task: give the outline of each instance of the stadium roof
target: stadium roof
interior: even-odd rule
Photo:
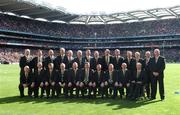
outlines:
[[[34,4],[31,2],[24,1],[20,0],[0,0],[0,12],[6,14],[19,16],[23,18],[29,18],[37,20],[54,22],[59,23],[81,24],[105,24],[122,23],[135,22],[151,20],[155,20],[173,18],[179,18],[180,14],[180,5],[167,8],[158,8],[146,10],[141,10],[122,12],[118,13],[106,14],[87,14],[89,15],[83,14],[75,14],[67,12],[65,8],[61,7],[55,8],[51,8],[44,5],[38,4]]]

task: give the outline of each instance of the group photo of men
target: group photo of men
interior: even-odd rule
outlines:
[[[127,51],[126,57],[122,57],[119,49],[115,49],[112,56],[110,50],[108,49],[105,50],[103,55],[101,57],[99,51],[94,51],[93,57],[90,50],[86,50],[84,56],[82,50],[77,50],[75,58],[73,55],[73,51],[71,50],[66,51],[64,48],[59,48],[59,55],[55,56],[54,52],[51,48],[48,52],[48,56],[45,57],[42,50],[37,50],[36,56],[32,57],[30,49],[25,49],[24,56],[21,57],[19,62],[20,70],[20,82],[19,87],[20,97],[25,97],[24,90],[26,87],[28,90],[28,96],[35,98],[62,98],[60,97],[69,98],[87,98],[91,99],[100,98],[125,99],[132,100],[147,99],[152,100],[156,99],[157,87],[158,83],[159,89],[160,99],[163,100],[165,99],[164,82],[165,58],[160,55],[160,50],[155,48],[152,55],[150,51],[146,51],[144,55],[144,60],[141,56],[140,52],[135,52],[133,55],[132,51]]]

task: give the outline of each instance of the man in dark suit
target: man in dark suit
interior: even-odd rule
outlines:
[[[58,75],[55,69],[54,68],[54,64],[53,63],[49,63],[48,66],[48,68],[45,73],[45,81],[44,79],[45,83],[45,86],[47,98],[49,98],[50,94],[51,89],[52,90],[51,95],[53,97],[55,97],[55,91],[57,80],[57,75]]]
[[[107,98],[108,96],[108,90],[109,88],[109,92],[111,95],[113,90],[113,94],[112,98],[116,98],[117,96],[117,95],[118,82],[120,82],[118,80],[117,73],[116,69],[115,71],[114,68],[113,64],[109,64],[108,69],[105,74],[105,84],[104,82],[105,88],[105,94]]]
[[[92,91],[95,87],[94,86],[96,85],[93,84],[94,82],[93,70],[91,69],[90,68],[90,63],[89,62],[85,62],[84,69],[83,68],[81,72],[80,84],[79,84],[82,96],[83,98],[84,96],[87,91],[88,88],[88,97],[91,98],[92,97],[91,93]]]
[[[150,51],[146,51],[145,54],[144,64],[145,66],[146,77],[145,82],[145,86],[147,98],[150,98],[150,94],[151,82],[151,75],[150,66],[151,52]]]
[[[151,99],[155,99],[156,98],[157,86],[157,80],[159,83],[159,91],[161,100],[164,100],[165,99],[164,90],[164,78],[165,62],[165,58],[161,56],[160,55],[160,51],[159,49],[155,49],[154,52],[154,56],[155,57],[151,58],[150,63],[150,68],[152,76],[151,78],[152,82],[151,81],[152,85],[152,87],[151,91],[152,89],[151,95]]]
[[[66,68],[68,69],[72,68],[73,61],[74,59],[73,55],[73,51],[72,50],[68,50],[67,52],[67,56],[68,62],[67,60]]]
[[[124,94],[124,87],[126,90],[126,97],[128,97],[130,88],[130,79],[131,75],[130,77],[130,72],[127,68],[127,64],[126,63],[122,63],[121,68],[118,72],[117,76],[118,74],[119,83],[119,87],[120,97],[121,99]]]
[[[38,62],[37,65],[37,69],[34,70],[34,78],[33,82],[35,83],[34,96],[36,99],[39,95],[39,88],[41,88],[41,97],[40,95],[41,99],[43,97],[44,89],[45,88],[44,85],[44,81],[45,77],[44,79],[45,73],[45,71],[44,71],[42,62]]]
[[[59,52],[60,51],[59,57],[58,55],[55,59],[55,63],[54,66],[55,64],[55,69],[58,70],[59,70],[61,62],[62,64],[63,62],[66,66],[68,62],[68,59],[65,53],[65,49],[64,48],[60,48]]]
[[[138,62],[142,64],[142,69],[144,69],[145,65],[144,66],[144,61],[140,56],[140,52],[135,52],[135,59],[137,64]]]
[[[62,89],[64,94],[66,97],[67,95],[67,82],[68,74],[68,70],[65,69],[66,67],[64,63],[61,63],[60,65],[60,69],[58,71],[58,76],[56,86],[57,97],[59,97],[60,93],[61,95]]]
[[[75,58],[73,62],[77,62],[79,70],[80,69],[84,68],[85,59],[82,57],[82,52],[83,51],[79,50],[77,52],[77,57]]]
[[[132,56],[132,52],[131,51],[127,51],[127,56],[124,60],[124,61],[127,65],[127,69],[131,72],[131,77],[133,74],[133,73],[136,69],[136,61]]]
[[[42,53],[42,50],[38,50],[37,52],[37,56],[33,58],[31,62],[32,68],[33,70],[34,68],[34,71],[38,69],[37,65],[40,61],[42,63],[43,69],[44,67],[44,60],[45,60]]]
[[[130,96],[129,94],[130,97],[129,98],[133,100],[135,100],[142,96],[143,95],[142,92],[143,94],[142,89],[144,83],[144,79],[146,76],[145,72],[146,71],[142,70],[142,64],[138,62],[136,65],[136,71],[133,72],[133,76],[132,77],[134,78],[131,79],[130,90]]]
[[[20,67],[20,75],[22,71],[23,72],[24,71],[24,67],[27,66],[29,66],[30,71],[32,66],[31,63],[32,58],[30,54],[30,49],[25,49],[24,56],[23,55],[20,59],[19,65]]]
[[[89,62],[90,63],[92,58],[91,55],[91,50],[87,49],[89,50],[86,50],[84,60],[85,58],[85,62]]]
[[[122,62],[123,64],[124,58],[122,56],[121,58],[120,51],[121,50],[117,49],[114,51],[115,56],[113,57],[113,61],[114,69],[116,70],[120,70],[121,68]]]
[[[50,63],[54,63],[52,64],[56,63],[54,61],[55,59],[54,52],[51,48],[48,52],[48,56],[45,58],[44,65],[46,71],[48,68],[48,64]]]
[[[35,83],[34,85],[33,79],[34,79],[31,71],[30,70],[29,66],[26,65],[24,68],[24,69],[20,74],[20,84],[19,85],[20,97],[24,97],[24,88],[28,88],[28,96],[30,96],[31,98],[32,94],[32,93],[34,89]]]
[[[94,75],[95,79],[94,77],[95,81],[95,88],[97,89],[94,89],[94,93],[96,97],[96,93],[98,89],[98,92],[101,96],[103,99],[103,93],[105,89],[103,89],[105,88],[100,86],[103,86],[104,82],[104,70],[103,72],[101,64],[98,64],[96,68],[96,72],[95,70]]]
[[[102,58],[102,62],[103,70],[106,71],[108,70],[108,67],[110,63],[113,63],[113,58],[110,54],[110,50],[108,49],[106,49],[104,53],[104,56]]]
[[[94,51],[94,57],[91,59],[90,66],[91,69],[96,70],[96,68],[98,64],[102,64],[102,60],[99,56],[99,52],[98,51]]]
[[[70,74],[68,74],[67,85],[67,90],[68,92],[66,93],[70,92],[70,97],[73,97],[73,88],[76,88],[76,97],[79,97],[79,93],[80,87],[79,88],[81,73],[81,69],[78,69],[78,63],[76,62],[74,62],[71,69],[70,69],[68,73]]]

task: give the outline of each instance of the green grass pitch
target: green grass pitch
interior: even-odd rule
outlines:
[[[180,94],[175,94],[175,92],[180,92],[180,64],[167,64],[165,72],[165,93],[166,98],[164,101],[160,101],[159,92],[156,100],[152,101],[141,101],[137,102],[117,99],[116,100],[110,99],[68,99],[61,98],[57,99],[45,99],[19,98],[18,83],[19,85],[19,69],[18,65],[0,65],[0,115],[180,115]]]

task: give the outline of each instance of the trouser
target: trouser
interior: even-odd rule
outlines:
[[[56,88],[55,84],[53,87],[50,83],[48,86],[45,86],[46,94],[47,98],[48,97],[50,96],[50,92],[51,92],[51,96],[54,97],[55,95],[55,86]]]
[[[67,90],[67,85],[66,85],[63,87],[61,87],[58,83],[55,88],[55,89],[57,96],[64,94],[64,96],[67,92],[68,91],[64,91]],[[63,94],[62,92],[63,90]]]
[[[164,97],[164,83],[163,76],[156,76],[158,77],[152,76],[151,85],[152,85],[151,90],[152,91],[151,94],[151,98],[156,98],[157,88],[157,81],[159,84],[159,92],[161,99],[164,99],[165,95]]]
[[[68,96],[72,97],[73,95],[73,90],[75,86],[76,85],[73,85],[70,87],[69,88],[67,84],[64,88],[65,93],[64,91],[65,95],[65,97],[69,97]]]
[[[34,97],[38,97],[39,95],[39,88],[41,88],[41,93],[42,94],[40,94],[42,98],[44,93],[45,87],[43,86],[41,87],[40,84],[41,83],[35,83],[34,93]]]
[[[23,97],[24,95],[24,88],[23,84],[19,84],[19,86],[20,96]],[[35,88],[31,88],[31,85],[29,83],[28,88],[28,96],[32,96],[32,93],[34,89]]]
[[[124,89],[126,89],[126,96],[127,98],[130,92],[130,85],[128,88],[125,83],[124,85],[123,83],[122,87],[119,87],[119,91],[120,95],[121,96],[125,95]]]
[[[142,89],[143,85],[138,83],[131,83],[130,89],[130,93],[129,97],[132,98],[137,98],[141,96],[142,94]]]
[[[118,87],[115,87],[114,84],[110,84],[110,82],[108,85],[103,88],[103,92],[102,95],[103,97],[104,93],[107,98],[109,93],[112,94],[113,92],[113,97],[117,97],[117,91]],[[109,88],[109,92],[108,90]]]

